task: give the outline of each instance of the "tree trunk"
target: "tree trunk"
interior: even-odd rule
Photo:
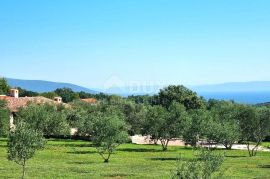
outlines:
[[[26,167],[25,169],[26,165],[25,167],[26,163],[24,159],[22,167],[22,179],[24,179],[25,175],[25,171]]]
[[[109,153],[107,158],[104,158],[104,163],[109,163],[109,160],[111,153]]]
[[[250,146],[249,142],[247,142],[247,146],[248,152],[250,157],[252,157],[252,154],[250,150]]]
[[[208,140],[207,143],[208,141],[208,150],[211,150],[212,146],[212,140]]]
[[[252,156],[256,156],[258,147],[260,143],[259,141],[252,150]]]
[[[260,141],[257,141],[256,145],[251,149],[250,148],[249,142],[248,141],[247,146],[250,158],[251,157],[256,156],[258,147],[260,143]]]
[[[168,142],[169,144],[169,139],[162,139],[161,142],[162,146],[162,150],[165,151],[167,150]]]
[[[232,149],[232,145],[234,144],[226,144],[224,145],[226,149],[227,150],[231,150]]]

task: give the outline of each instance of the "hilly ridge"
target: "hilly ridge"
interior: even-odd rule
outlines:
[[[46,92],[53,91],[58,88],[70,88],[74,91],[77,92],[82,91],[95,94],[98,93],[97,91],[89,89],[85,87],[80,86],[69,83],[54,82],[41,80],[24,80],[18,79],[6,78],[8,82],[8,84],[12,87],[21,87],[21,88],[37,92]]]

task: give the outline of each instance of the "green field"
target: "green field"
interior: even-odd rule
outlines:
[[[269,148],[270,148],[270,142],[264,142],[263,141],[262,146]]]
[[[69,179],[74,178],[78,179],[83,178],[135,178],[139,179],[144,178],[170,178],[171,172],[175,167],[176,164],[175,159],[181,155],[183,159],[186,158],[190,158],[193,156],[193,152],[191,148],[175,147],[169,147],[168,152],[162,152],[160,146],[127,144],[121,145],[112,157],[109,164],[105,164],[94,148],[89,143],[84,141],[64,140],[49,140],[44,150],[38,151],[35,157],[29,160],[27,169],[26,178],[55,179],[62,178]],[[247,151],[233,150],[226,152],[226,158],[222,168],[225,172],[226,178],[270,178],[270,152],[259,152],[257,157],[249,158]],[[0,142],[0,171],[0,178],[20,178],[21,172],[20,166],[6,159],[6,140],[2,139]]]

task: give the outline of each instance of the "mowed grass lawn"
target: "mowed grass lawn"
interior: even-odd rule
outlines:
[[[36,156],[28,161],[26,178],[54,179],[63,178],[67,179],[94,178],[135,178],[139,179],[146,178],[170,178],[171,172],[176,166],[176,160],[181,154],[181,158],[186,159],[192,158],[193,152],[191,148],[177,147],[169,147],[169,151],[162,152],[160,146],[150,145],[143,145],[127,144],[121,145],[111,158],[110,163],[103,163],[103,161],[91,144],[85,141],[65,140],[49,140],[44,150],[37,152]],[[225,173],[226,178],[270,178],[270,152],[259,152],[257,157],[249,158],[247,151],[232,150],[226,152],[226,158],[222,168]],[[7,160],[6,155],[6,140],[2,139],[0,142],[0,178],[20,178],[21,174],[21,167],[13,162]]]

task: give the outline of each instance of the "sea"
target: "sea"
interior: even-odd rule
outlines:
[[[228,100],[232,100],[239,103],[248,104],[254,104],[270,102],[270,92],[266,91],[268,92],[198,92],[198,94],[208,100],[209,99]]]

